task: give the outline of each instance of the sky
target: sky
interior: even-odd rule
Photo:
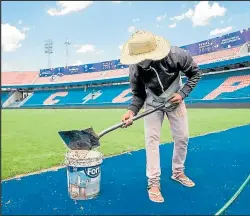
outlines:
[[[141,1],[16,1],[2,2],[1,43],[2,56],[1,61],[2,71],[37,71],[43,68],[48,68],[48,57],[45,53],[45,40],[51,39],[53,42],[53,53],[50,58],[51,63],[51,67],[58,67],[65,66],[66,62],[66,49],[65,42],[67,37],[70,43],[68,47],[68,65],[77,65],[119,59],[122,45],[128,40],[135,31],[140,30],[147,30],[170,41],[171,45],[177,46],[181,46],[197,42],[250,27],[250,2],[244,1]]]

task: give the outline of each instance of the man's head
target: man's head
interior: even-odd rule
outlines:
[[[138,31],[133,34],[131,39],[123,46],[121,54],[121,58],[120,60],[121,64],[135,64],[139,63],[140,66],[144,67],[144,68],[149,66],[152,61],[155,61],[163,59],[169,53],[170,49],[171,46],[169,42],[167,41],[162,37],[156,36],[153,34],[147,31]]]

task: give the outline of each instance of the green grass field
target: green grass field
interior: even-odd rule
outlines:
[[[33,110],[2,110],[2,179],[10,178],[17,175],[31,172],[59,165],[63,165],[64,160],[64,156],[66,149],[57,132],[61,130],[82,129],[92,126],[97,133],[110,126],[119,122],[126,109],[85,110],[75,109],[68,110],[64,109],[60,110],[35,109]],[[206,133],[225,129],[239,125],[250,123],[250,111],[246,109],[188,109],[189,116],[190,136],[194,136]],[[144,143],[143,120],[138,120],[132,127],[125,129],[119,129],[105,136],[101,140],[101,147],[98,149],[105,155],[113,155],[128,151],[144,148]],[[167,120],[162,130],[161,142],[168,142],[172,141]]]

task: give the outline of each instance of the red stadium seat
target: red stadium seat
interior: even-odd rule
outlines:
[[[203,55],[195,56],[193,58],[197,64],[204,64],[212,62],[220,61],[236,57],[236,56],[240,50],[241,46],[235,48],[227,49],[215,52],[209,53]]]
[[[4,85],[18,85],[33,84],[33,83],[38,76],[39,76],[39,72],[37,71],[35,72],[2,72],[1,75],[1,84]]]
[[[113,78],[123,76],[127,76],[129,72],[127,67],[124,69],[113,70],[107,71],[95,72],[79,74],[70,75],[66,75],[61,77],[56,77],[53,81],[49,81],[51,80],[51,77],[38,77],[36,81],[35,80],[35,84],[39,84],[52,83],[50,82],[56,83],[75,82],[89,80],[102,79],[109,78]]]
[[[111,78],[123,76],[127,76],[129,73],[129,72],[128,68],[124,68],[126,69],[121,69],[115,70],[105,71],[103,76],[101,77],[104,78]]]
[[[89,80],[92,80],[97,79],[101,76],[103,72],[93,72],[91,73],[86,73],[70,75],[67,75],[59,77],[59,76],[54,79],[53,83],[57,83],[74,82]],[[40,77],[36,80],[35,84],[51,83],[51,77]]]

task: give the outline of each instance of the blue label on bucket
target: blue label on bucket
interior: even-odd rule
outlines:
[[[85,175],[91,178],[96,178],[100,173],[100,165],[96,165],[98,166],[84,167],[73,167],[69,166],[68,169],[69,172],[80,172],[84,171]]]
[[[100,166],[98,165],[99,166],[89,167],[84,168],[84,171],[87,176],[91,178],[95,178],[99,175],[100,171]]]
[[[97,166],[85,167],[75,167],[69,166],[67,167],[68,179],[68,186],[69,192],[71,197],[75,199],[87,199],[98,194],[100,189],[100,178],[101,174],[100,165],[95,165]]]

